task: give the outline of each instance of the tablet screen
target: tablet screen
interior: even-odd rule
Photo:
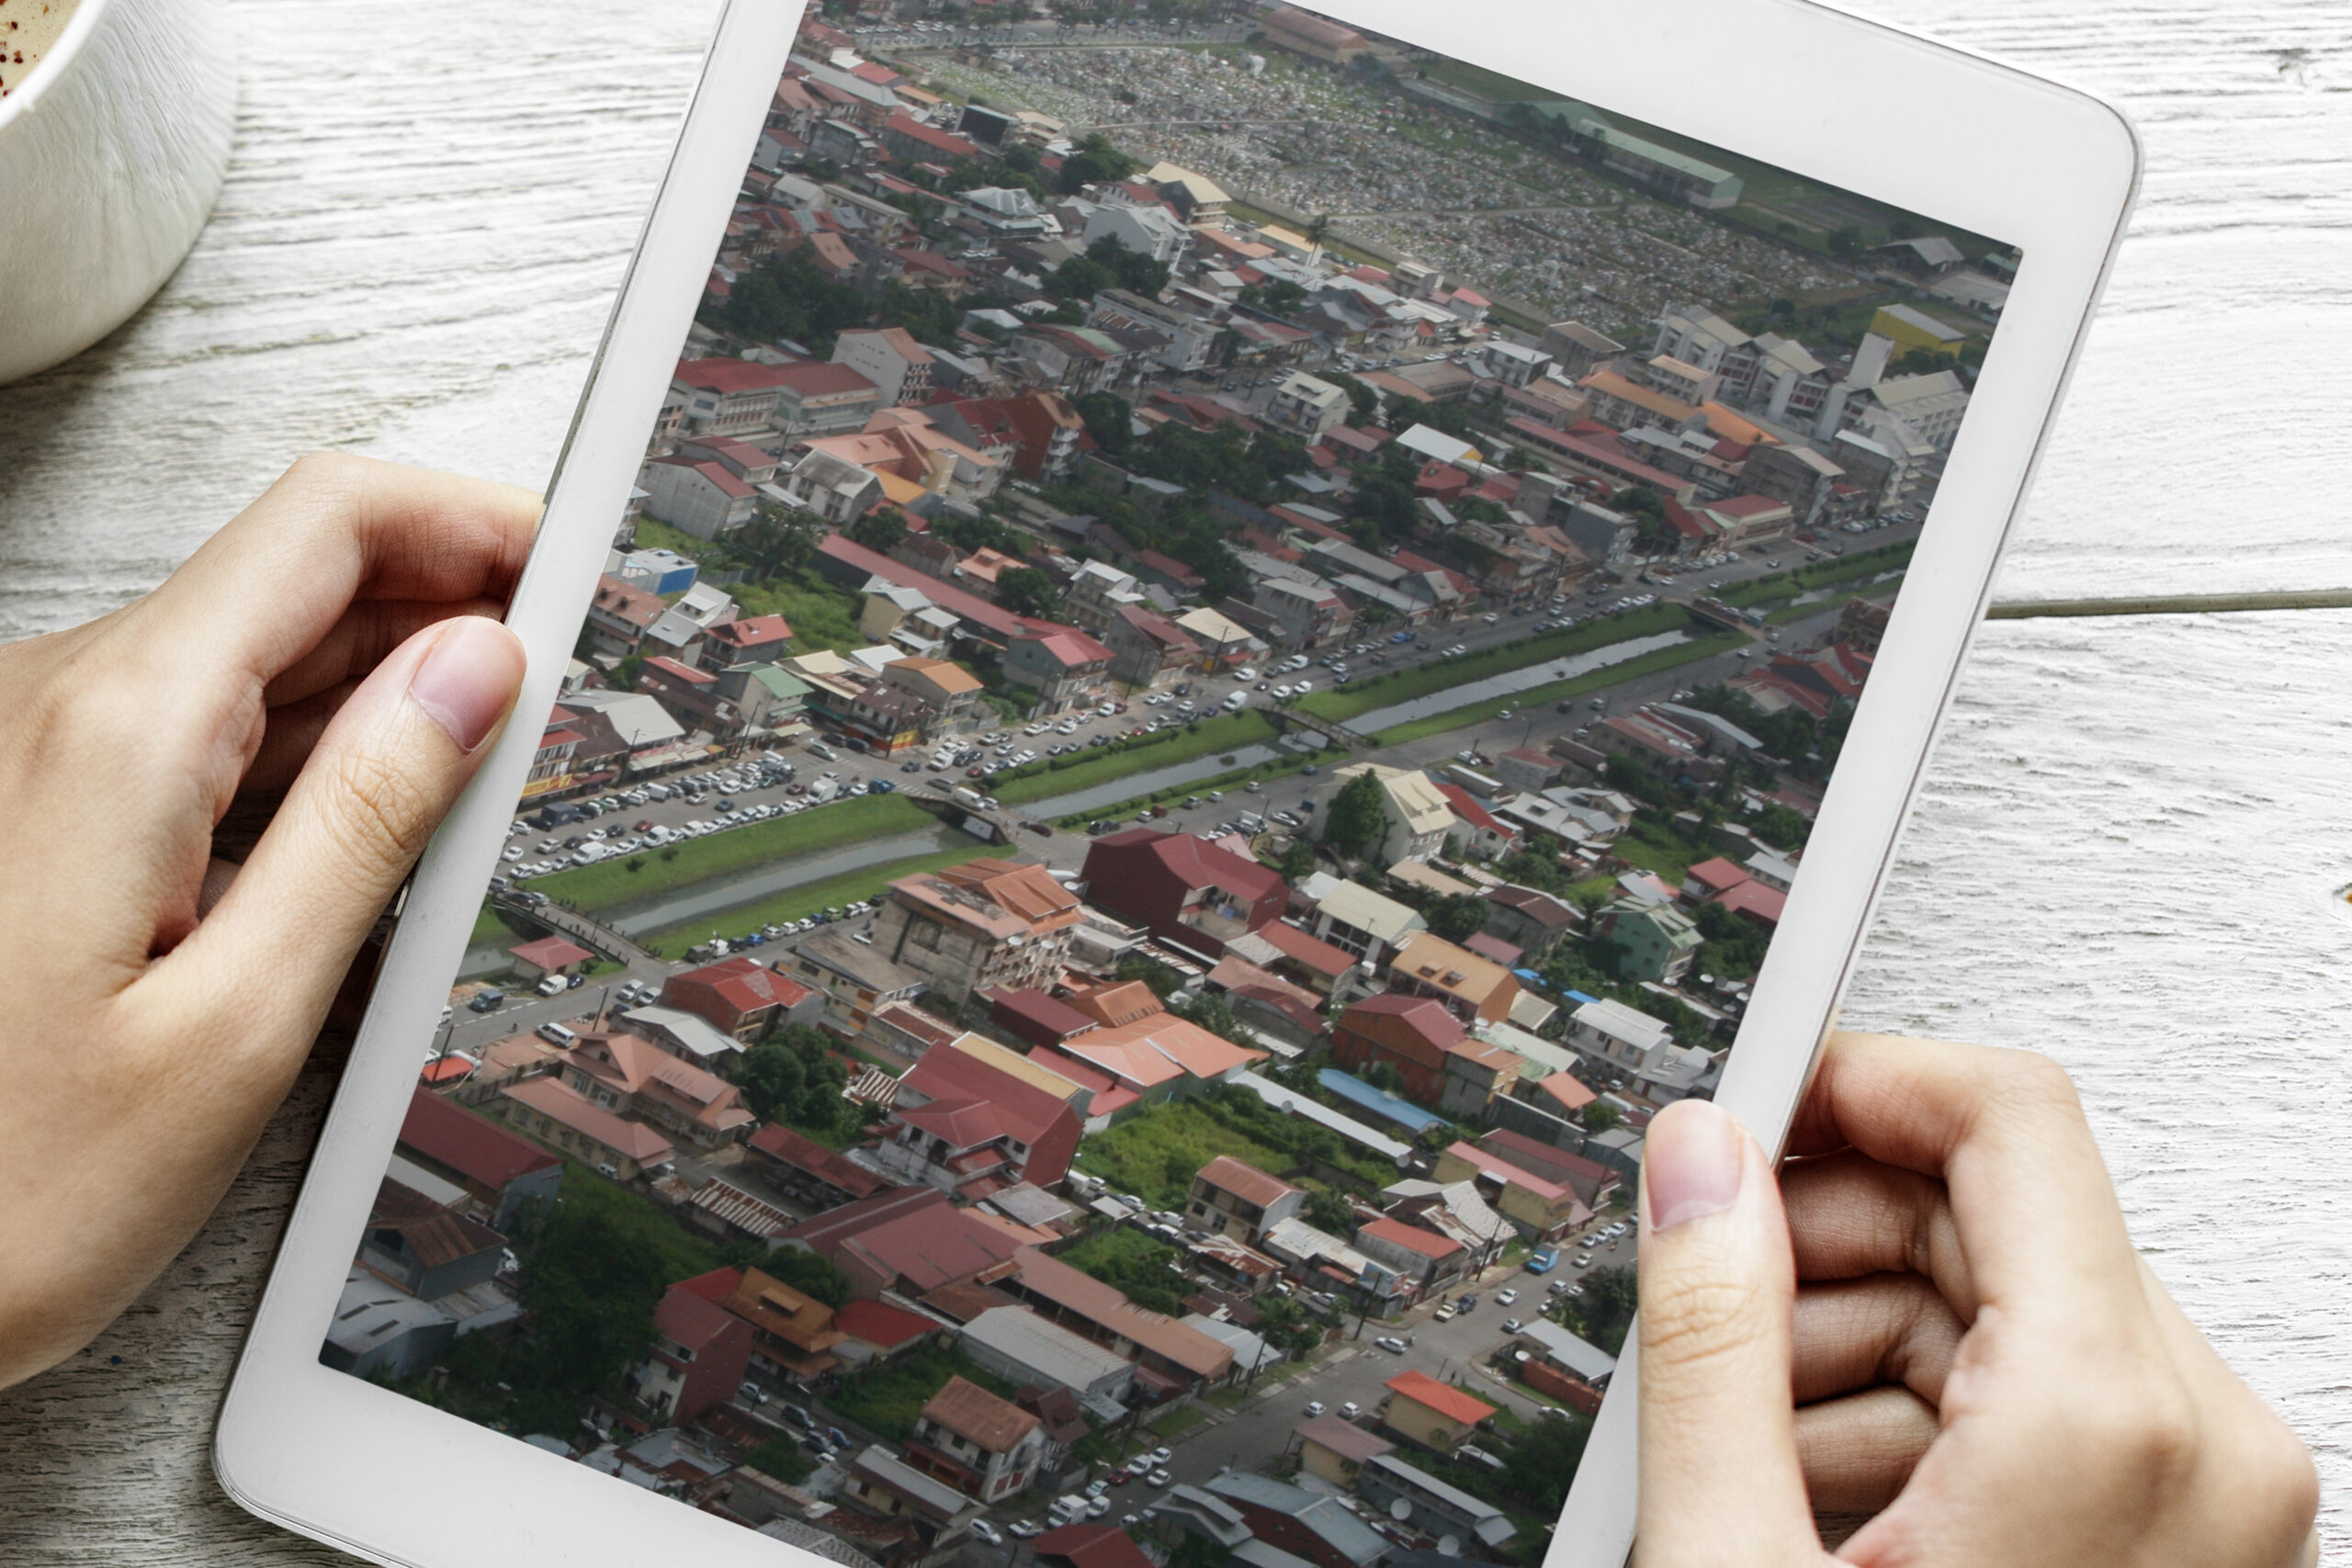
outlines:
[[[1146,16],[1066,4],[1035,19],[809,22],[775,94],[562,682],[502,854],[322,1354],[326,1364],[840,1562],[896,1563],[1126,1534],[1204,1563],[1260,1545],[1338,1568],[1410,1550],[1531,1563],[1545,1550],[1634,1307],[1631,1204],[1647,1119],[1720,1079],[2018,261],[2010,246],[1309,13],[1156,1]]]

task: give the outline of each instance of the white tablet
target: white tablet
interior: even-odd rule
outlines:
[[[1408,1552],[1614,1568],[1634,1528],[1629,1202],[1647,1116],[1679,1096],[1712,1093],[1771,1143],[1803,1089],[2122,225],[2139,164],[2126,122],[2085,93],[1797,0],[1102,6],[921,6],[819,21],[777,0],[729,5],[583,397],[510,619],[532,654],[518,716],[421,864],[220,1425],[218,1473],[253,1512],[380,1563],[1006,1564],[1019,1551],[1140,1564],[1147,1536],[1194,1560],[1361,1568]]]

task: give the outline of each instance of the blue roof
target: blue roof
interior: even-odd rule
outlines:
[[[1580,1004],[1589,1005],[1597,1002],[1601,999],[1576,990],[1569,990],[1564,993],[1569,998]]]
[[[1511,970],[1514,976],[1528,982],[1538,984],[1542,984],[1542,976],[1538,972],[1523,967]]]
[[[1321,1086],[1345,1100],[1416,1133],[1433,1125],[1444,1124],[1447,1119],[1381,1089],[1373,1085],[1339,1069],[1324,1067],[1317,1075]]]

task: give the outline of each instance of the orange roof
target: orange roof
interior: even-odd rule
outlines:
[[[1474,1426],[1496,1415],[1497,1407],[1418,1370],[1406,1371],[1387,1381],[1385,1386],[1393,1392],[1458,1422]]]
[[[1239,1046],[1174,1015],[1156,1014],[1141,1021],[1070,1038],[1060,1044],[1061,1053],[1092,1064],[1122,1081],[1145,1089],[1188,1076],[1207,1080],[1266,1057],[1268,1053]]]
[[[1263,1209],[1299,1190],[1256,1168],[1229,1156],[1219,1156],[1200,1169],[1197,1179],[1212,1186],[1229,1192]]]
[[[922,1408],[921,1416],[991,1453],[1007,1453],[1040,1424],[1037,1416],[958,1376],[953,1376]]]
[[[1141,981],[1104,983],[1070,993],[1069,1003],[1075,1010],[1098,1023],[1115,1026],[1127,1024],[1165,1010],[1156,993]]]

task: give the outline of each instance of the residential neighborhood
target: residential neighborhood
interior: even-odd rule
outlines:
[[[1634,1307],[1632,1202],[1650,1118],[1721,1083],[2005,297],[2015,251],[1284,5],[901,4],[805,20],[734,206],[531,767],[323,1346],[324,1363],[849,1567],[1394,1567],[1542,1560]]]

